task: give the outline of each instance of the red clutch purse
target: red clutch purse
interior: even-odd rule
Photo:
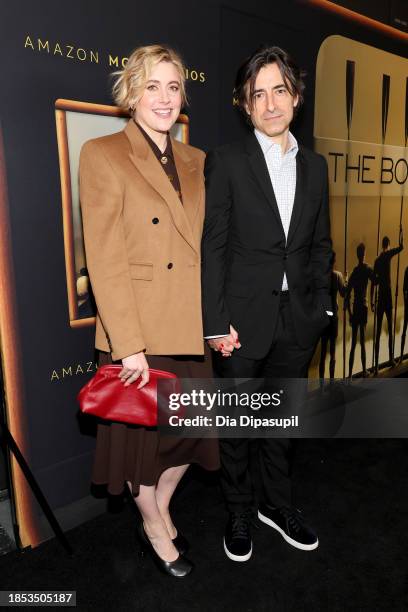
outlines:
[[[117,376],[122,368],[122,365],[105,365],[98,368],[97,372],[79,392],[78,399],[81,411],[86,414],[90,414],[108,420],[151,427],[157,425],[157,384],[159,380],[168,380],[170,392],[177,392],[178,386],[178,380],[175,374],[161,370],[149,369],[150,380],[143,388],[137,389],[138,381],[126,387]]]

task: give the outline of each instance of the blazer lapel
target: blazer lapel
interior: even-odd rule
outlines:
[[[249,155],[249,164],[267,200],[273,211],[284,236],[284,230],[281,219],[276,199],[264,155],[255,135],[253,133],[248,137],[247,144],[247,151]]]
[[[198,252],[198,247],[195,243],[191,227],[183,206],[176,192],[151,149],[138,128],[131,119],[125,128],[125,132],[131,144],[132,150],[129,156],[132,162],[155,191],[161,196],[168,206],[175,226],[181,235],[196,252]],[[180,182],[182,187],[182,177],[180,176]]]
[[[307,172],[306,163],[300,147],[296,157],[296,184],[294,202],[288,233],[287,244],[291,242],[298,226],[301,218],[304,206],[304,197],[307,192]]]
[[[185,147],[183,147],[177,140],[171,139],[174,157],[180,184],[183,200],[183,207],[189,223],[191,230],[193,230],[197,216],[199,205],[199,181],[204,179],[199,174],[199,169],[197,161],[189,157]]]

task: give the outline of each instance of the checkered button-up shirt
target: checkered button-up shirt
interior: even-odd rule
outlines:
[[[255,135],[260,145],[264,155],[279,211],[286,238],[287,239],[294,201],[296,185],[296,157],[298,150],[298,144],[294,136],[289,131],[288,138],[288,148],[286,152],[282,154],[282,149],[280,145],[273,142],[270,137],[255,129]],[[284,274],[282,286],[282,291],[288,290],[286,274]]]

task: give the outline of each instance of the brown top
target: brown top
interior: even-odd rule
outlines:
[[[182,204],[182,196],[180,183],[175,162],[170,138],[168,133],[167,136],[167,141],[165,150],[163,153],[157,145],[142,127],[134,120],[135,123],[150,146],[155,156],[158,160],[174,188]]]

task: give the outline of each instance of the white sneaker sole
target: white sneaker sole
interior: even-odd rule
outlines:
[[[258,518],[264,523],[276,530],[281,534],[285,541],[294,547],[301,550],[308,551],[316,549],[319,544],[318,538],[315,543],[309,544],[303,544],[291,538],[273,521],[269,518],[264,515],[258,510]]]
[[[224,550],[228,558],[234,561],[239,562],[243,562],[247,561],[251,558],[252,552],[252,543],[251,546],[250,552],[245,555],[240,556],[232,554],[228,549],[225,542],[225,537],[223,540],[224,548]]]

